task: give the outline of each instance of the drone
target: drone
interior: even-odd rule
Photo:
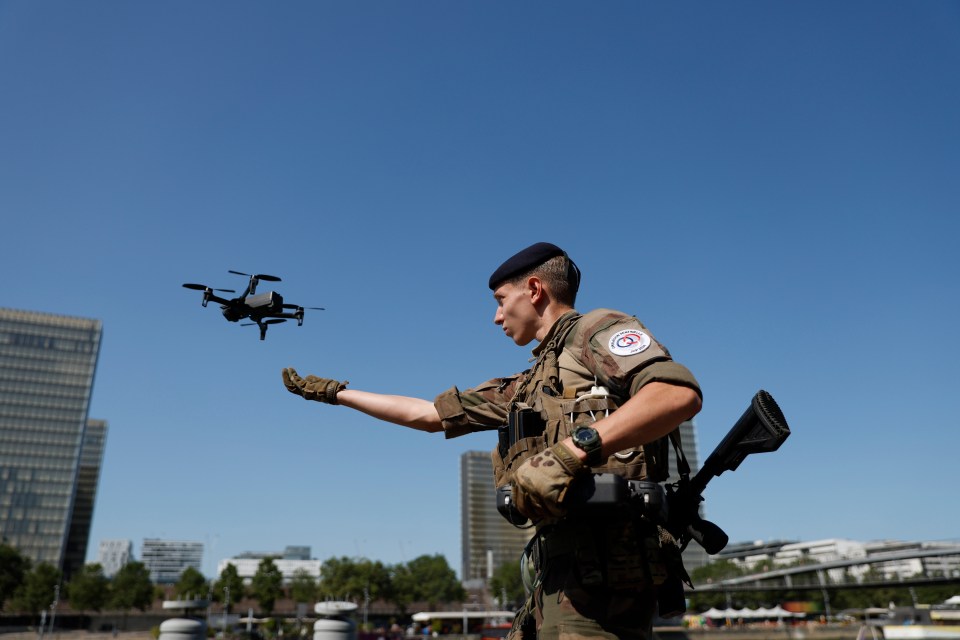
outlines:
[[[256,288],[261,281],[274,282],[282,281],[279,277],[265,274],[248,274],[237,271],[229,270],[229,273],[249,277],[249,282],[245,291],[239,297],[228,299],[219,296],[214,292],[227,293],[237,293],[231,289],[214,289],[204,284],[186,283],[181,286],[188,289],[203,291],[202,306],[206,307],[210,301],[220,304],[223,316],[230,322],[237,322],[243,319],[253,320],[240,326],[258,325],[260,332],[260,340],[264,340],[269,325],[285,322],[289,319],[295,319],[300,327],[303,322],[305,309],[324,310],[320,307],[304,307],[292,304],[284,304],[282,295],[273,291],[256,294]]]

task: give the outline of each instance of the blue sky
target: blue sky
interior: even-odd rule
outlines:
[[[311,545],[314,557],[365,556],[393,564],[440,552],[460,571],[459,454],[493,447],[489,433],[450,440],[388,425],[348,410],[301,401],[283,390],[281,367],[349,380],[354,388],[425,397],[524,369],[529,355],[499,333],[486,279],[501,260],[534,241],[549,240],[565,247],[585,273],[578,308],[610,307],[636,314],[700,380],[706,401],[697,421],[701,456],[712,450],[761,387],[775,395],[794,432],[778,453],[752,457],[708,486],[706,510],[734,539],[957,539],[960,517],[952,505],[959,438],[956,406],[960,180],[960,3],[844,2],[301,2],[0,2],[0,214],[3,220],[3,306],[102,319],[105,331],[90,413],[111,425],[87,557],[94,560],[99,539],[156,537],[204,541],[209,576],[220,559],[244,551]],[[230,325],[182,282],[243,289],[229,269],[279,275],[286,300],[328,310],[308,314],[303,326],[275,326],[261,343],[254,328]]]

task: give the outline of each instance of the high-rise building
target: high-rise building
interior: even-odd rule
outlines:
[[[141,551],[141,560],[150,574],[150,580],[156,584],[173,584],[178,581],[183,571],[189,567],[201,571],[203,548],[203,543],[186,541],[176,541],[156,539],[144,539]]]
[[[0,309],[0,537],[33,561],[52,564],[68,573],[72,568],[64,564],[70,535],[76,536],[76,548],[71,557],[84,557],[90,517],[80,514],[71,533],[82,464],[81,457],[102,330],[101,321],[18,310]],[[90,452],[97,450],[95,428],[91,431]],[[81,497],[81,503],[89,497],[91,503],[80,508],[92,510],[93,493]],[[102,455],[102,442],[96,455]]]
[[[111,578],[125,565],[129,562],[133,560],[133,544],[131,540],[102,540],[99,542],[98,557],[98,562],[101,566],[106,577]]]
[[[461,518],[462,556],[461,579],[465,582],[487,580],[500,565],[519,561],[522,552],[533,533],[533,528],[520,529],[512,525],[497,512],[492,462],[489,452],[469,451],[461,455]]]
[[[107,423],[102,420],[88,420],[81,447],[80,462],[76,491],[64,561],[64,570],[67,575],[72,575],[82,567],[85,561],[99,480],[107,431]]]

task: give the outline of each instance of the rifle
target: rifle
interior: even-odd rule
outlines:
[[[682,551],[693,540],[700,544],[710,556],[718,553],[728,544],[728,535],[715,524],[700,517],[699,506],[703,499],[702,494],[710,480],[726,471],[734,471],[749,454],[776,451],[791,433],[779,406],[768,392],[760,389],[740,418],[708,457],[702,467],[692,478],[678,439],[674,441],[678,463],[679,481],[666,485],[648,481],[627,480],[612,474],[595,474],[571,488],[570,502],[577,505],[573,511],[584,509],[590,511],[615,505],[629,504],[639,508],[642,514],[666,528],[676,539]]]
[[[613,474],[594,474],[578,481],[570,490],[571,513],[582,513],[627,504],[638,507],[643,514],[664,527],[675,537],[682,551],[693,539],[711,555],[718,553],[728,544],[728,536],[718,525],[699,517],[699,505],[703,500],[702,494],[710,480],[726,471],[734,471],[749,454],[776,451],[791,433],[781,409],[767,391],[759,390],[740,418],[708,457],[700,470],[692,477],[678,440],[674,440],[680,477],[676,483],[665,486],[651,481],[628,480]],[[527,519],[517,511],[511,500],[511,486],[505,485],[497,490],[497,506],[502,515],[517,526],[522,526]]]
[[[710,480],[728,470],[733,472],[747,456],[751,454],[776,451],[791,433],[782,412],[772,396],[764,390],[759,390],[755,395],[745,412],[708,457],[700,470],[692,478],[681,470],[679,482],[667,487],[668,512],[666,527],[684,549],[691,539],[696,541],[711,555],[718,553],[727,545],[728,538],[725,532],[713,523],[702,519],[699,515],[699,505],[703,500],[702,493]]]

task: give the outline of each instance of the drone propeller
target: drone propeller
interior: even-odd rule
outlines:
[[[281,281],[281,278],[275,276],[264,274],[249,274],[237,271],[232,270],[228,270],[228,272],[233,274],[247,276],[255,278],[259,280],[275,282]]]
[[[286,319],[276,318],[268,319],[264,320],[259,323],[254,322],[248,323],[241,323],[241,326],[266,325],[283,323],[287,321]]]
[[[212,291],[232,293],[235,293],[235,290],[229,289],[212,289],[206,285],[191,283],[186,283],[181,286],[189,289],[205,291],[205,290],[210,289]]]
[[[317,310],[325,310],[325,308],[319,307],[301,307],[300,305],[292,304],[284,304],[282,308],[289,309],[294,309]]]

